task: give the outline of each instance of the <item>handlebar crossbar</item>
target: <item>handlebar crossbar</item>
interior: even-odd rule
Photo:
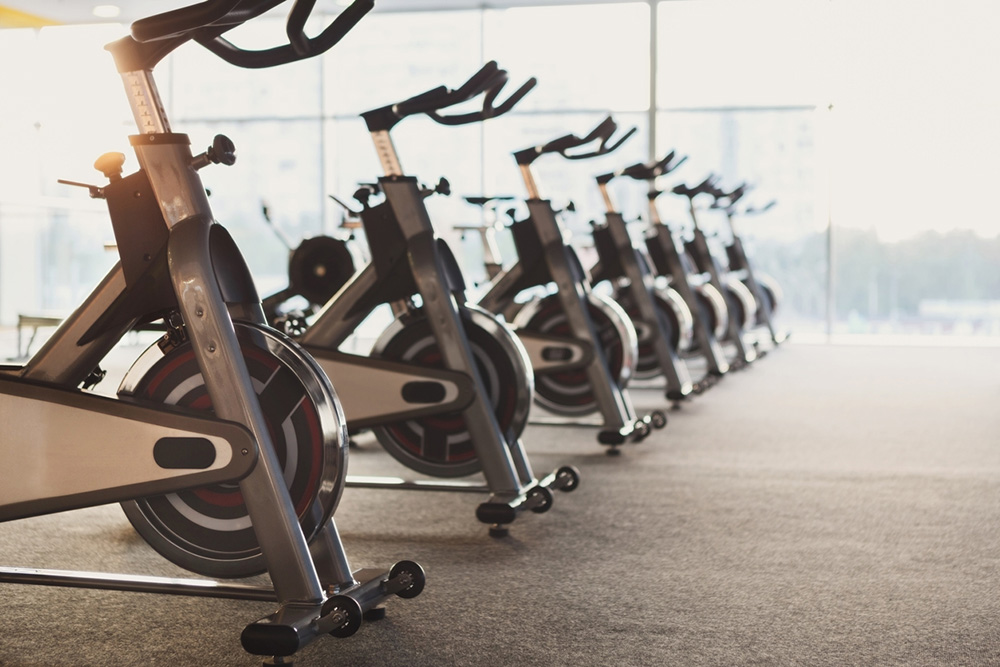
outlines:
[[[736,211],[737,203],[743,199],[747,193],[753,189],[753,185],[743,182],[728,192],[718,188],[714,188],[711,192],[715,200],[711,208],[724,210],[728,216],[732,216]],[[746,206],[741,213],[745,216],[761,214],[771,209],[777,202],[772,200],[762,207]]]
[[[687,160],[687,155],[674,162],[676,151],[672,151],[660,161],[645,163],[637,163],[617,171],[600,175],[595,178],[599,184],[605,184],[619,176],[626,176],[638,180],[652,181],[659,177],[670,173],[675,170]]]
[[[237,25],[252,17],[246,14],[258,9],[261,14],[284,0],[272,0],[268,2],[259,2],[251,9],[244,6],[243,0],[209,0],[198,4],[172,10],[137,20],[131,26],[132,37],[141,43],[173,37],[177,37],[204,27],[224,25]]]
[[[510,201],[516,199],[512,196],[508,195],[496,195],[492,196],[464,196],[463,198],[470,204],[482,207],[486,206],[491,202],[497,202]]]
[[[713,174],[707,177],[703,182],[693,187],[688,186],[685,184],[679,184],[672,189],[672,193],[689,198],[691,201],[697,196],[703,194],[712,194],[718,191],[717,189],[718,177]]]
[[[277,66],[319,55],[330,49],[342,39],[374,5],[374,0],[356,0],[333,20],[320,34],[312,38],[306,36],[304,29],[317,0],[294,0],[286,22],[286,33],[288,43],[267,49],[251,50],[240,48],[222,37],[224,33],[278,6],[288,0],[207,0],[200,3],[138,20],[131,25],[132,40],[137,44],[128,49],[123,39],[112,45],[120,70],[139,69],[151,69],[157,62],[186,41],[194,40],[222,59],[236,66],[255,69]]]
[[[412,115],[425,114],[438,123],[446,125],[461,125],[497,117],[511,110],[538,82],[532,77],[500,104],[496,104],[496,99],[509,80],[507,71],[499,68],[495,61],[490,61],[468,80],[457,89],[450,89],[442,85],[398,103],[385,106],[361,114],[371,132],[388,131],[404,118]],[[439,111],[470,100],[485,92],[481,110],[451,115],[442,115]]]
[[[748,207],[743,211],[743,215],[754,215],[761,214],[766,212],[772,208],[777,204],[777,200],[771,200],[765,205],[761,207]]]
[[[734,205],[746,194],[752,189],[752,186],[745,182],[739,185],[730,192],[721,192],[721,198],[727,199],[730,205]]]
[[[638,129],[634,126],[612,143],[611,138],[618,128],[613,118],[609,116],[583,138],[570,134],[553,140],[545,144],[514,152],[515,159],[519,165],[529,165],[540,156],[547,153],[558,153],[567,159],[573,160],[586,159],[611,153],[623,144]],[[588,145],[599,140],[598,146],[592,151],[571,154],[566,151]]]

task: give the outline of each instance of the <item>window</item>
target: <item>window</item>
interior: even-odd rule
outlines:
[[[460,197],[473,194],[525,195],[511,152],[568,133],[583,134],[611,112],[621,127],[639,130],[618,152],[600,160],[573,163],[550,156],[535,163],[541,192],[559,208],[572,201],[578,210],[564,219],[584,243],[587,223],[604,212],[592,176],[677,149],[689,159],[662,187],[718,173],[723,185],[753,182],[752,204],[778,203],[766,214],[736,222],[760,267],[774,274],[787,290],[784,316],[800,332],[1000,334],[1000,286],[994,278],[1000,240],[988,203],[1000,166],[993,154],[1000,143],[1000,95],[983,72],[1000,59],[1000,43],[993,35],[1000,7],[987,0],[964,0],[916,9],[902,0],[761,0],[750,4],[718,0],[671,0],[448,11],[374,12],[324,57],[276,69],[247,71],[232,67],[193,45],[180,49],[158,67],[158,79],[177,131],[189,133],[198,151],[218,132],[235,139],[239,155],[236,167],[205,169],[217,215],[237,237],[264,294],[286,281],[287,251],[261,216],[265,202],[275,226],[294,243],[307,236],[334,231],[343,213],[328,195],[348,201],[359,183],[375,180],[382,172],[360,113],[440,86],[457,87],[489,59],[511,72],[504,98],[530,76],[539,83],[508,116],[458,128],[440,126],[425,118],[409,118],[392,131],[404,170],[431,185],[447,177],[454,195],[427,199],[440,235],[460,245],[450,225],[480,214]],[[125,34],[121,25],[3,31],[0,58],[24,64],[0,71],[0,86],[15,93],[0,98],[0,134],[8,159],[0,172],[0,322],[11,323],[19,311],[69,309],[114,259],[101,248],[112,232],[100,206],[78,190],[55,184],[57,177],[95,183],[101,178],[90,166],[103,151],[119,150],[134,164],[125,136],[133,131],[118,77],[102,45]],[[248,46],[269,46],[281,39],[282,21],[264,18],[240,28],[233,41]],[[612,194],[628,220],[644,216],[643,184],[615,181]],[[688,215],[684,203],[663,197],[663,218],[684,222]]]

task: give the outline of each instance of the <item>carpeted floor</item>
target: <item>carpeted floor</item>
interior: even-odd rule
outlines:
[[[322,638],[297,654],[298,665],[1000,665],[1000,349],[833,347],[789,344],[671,415],[668,427],[616,458],[605,457],[588,429],[529,426],[524,437],[536,474],[570,463],[582,470],[582,486],[571,494],[558,494],[551,512],[519,518],[507,539],[491,539],[473,517],[477,495],[347,489],[336,517],[353,567],[386,566],[403,557],[419,561],[427,569],[427,590],[414,600],[391,600],[386,620],[370,623],[349,639]],[[1,585],[0,665],[255,665],[260,660],[243,652],[238,639],[243,626],[273,610],[268,604],[107,592]],[[136,538],[117,507],[106,507],[0,525],[0,565],[94,569],[183,577]],[[400,470],[370,442],[352,453],[352,473]],[[637,388],[632,397],[640,410],[661,407],[658,391]]]

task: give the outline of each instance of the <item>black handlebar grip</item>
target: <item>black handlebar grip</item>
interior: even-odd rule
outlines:
[[[437,108],[441,101],[448,93],[448,88],[443,85],[410,98],[393,106],[395,114],[400,118],[410,115],[431,111]]]
[[[370,131],[388,131],[404,117],[424,113],[437,122],[446,125],[458,125],[479,121],[498,116],[510,110],[537,83],[534,78],[527,81],[504,102],[495,106],[496,99],[508,81],[508,73],[498,67],[496,61],[490,61],[458,88],[453,90],[440,86],[399,103],[372,110],[362,114]],[[478,111],[443,116],[439,111],[472,99],[484,91],[485,95],[482,109]]]
[[[576,147],[582,144],[582,140],[575,134],[568,134],[553,140],[539,147],[537,151],[540,154],[551,152],[556,152],[561,153],[571,148]]]
[[[220,36],[228,28],[196,37],[197,41],[214,54],[233,65],[249,69],[273,67],[293,62],[324,53],[338,43],[374,6],[373,0],[355,0],[351,5],[335,18],[333,22],[315,38],[307,38],[302,31],[298,30],[294,42],[273,48],[261,50],[248,50],[237,47]],[[301,5],[297,2],[292,11],[297,22],[304,23],[303,16],[297,9]],[[309,12],[315,0],[299,0],[308,4]],[[285,29],[291,40],[294,25]]]
[[[615,150],[637,130],[634,126],[612,145],[607,145],[617,128],[617,123],[609,116],[583,138],[571,134],[563,136],[542,145],[514,152],[515,159],[519,165],[529,165],[539,156],[546,153],[560,153],[564,158],[573,160],[589,158],[609,153]],[[582,146],[592,142],[600,138],[600,143],[597,149],[593,151],[574,155],[567,154],[568,150]]]
[[[602,141],[599,154],[604,154],[612,152],[622,145],[634,134],[638,131],[638,127],[632,127],[614,143],[608,146],[607,140],[611,138],[609,137],[603,141]]]
[[[131,26],[131,34],[136,41],[143,42],[161,39],[200,28],[209,25],[213,25],[235,9],[244,0],[207,0],[196,5],[172,10],[135,21]],[[284,0],[278,0],[277,4]]]
[[[289,42],[296,54],[302,57],[307,57],[311,51],[310,41],[304,31],[306,23],[315,5],[315,0],[296,0],[288,16],[286,27],[286,32]]]
[[[492,108],[492,112],[490,117],[496,117],[504,114],[511,110],[527,93],[537,85],[537,79],[532,77],[523,84],[504,102],[497,106]],[[499,92],[499,88],[490,96],[486,100],[491,104]]]
[[[617,124],[611,116],[609,116],[592,130],[587,136],[580,140],[580,145],[588,143],[600,137],[603,143],[607,141],[617,128]]]
[[[656,175],[653,168],[650,165],[642,163],[637,163],[625,168],[616,174],[611,175],[618,175],[627,176],[636,180],[652,180]]]
[[[712,193],[715,188],[715,185],[718,179],[715,175],[709,175],[706,179],[697,185],[692,187],[685,184],[679,184],[672,189],[673,193],[692,199],[701,194]]]
[[[633,127],[612,144],[607,144],[612,134],[600,134],[601,141],[597,148],[593,151],[570,155],[563,151],[560,154],[567,159],[574,160],[587,159],[611,153],[619,147],[637,131],[637,127]]]
[[[365,15],[374,8],[374,0],[355,0],[347,8],[336,17],[330,25],[314,38],[308,40],[310,46],[310,50],[307,56],[314,56],[324,53],[338,43],[346,34],[350,32]],[[297,0],[296,7],[301,0]]]
[[[731,191],[727,192],[719,190],[715,194],[717,199],[725,199],[730,207],[736,204],[747,192],[747,187],[745,183],[738,186]]]
[[[498,106],[494,106],[494,102],[508,81],[507,73],[501,70],[487,88],[482,107],[480,111],[448,116],[443,116],[435,112],[428,112],[429,117],[439,123],[452,126],[481,121],[502,115],[511,109],[536,85],[537,81],[533,77],[527,81],[505,101]]]
[[[406,116],[430,112],[453,105],[470,98],[481,92],[500,71],[496,61],[491,61],[486,64],[458,89],[452,90],[443,85],[410,98],[391,106],[398,120]]]
[[[585,145],[593,141],[599,137],[604,141],[617,129],[617,125],[611,116],[608,116],[589,133],[585,137],[581,138],[574,134],[565,135],[549,142],[545,144],[538,150],[539,154],[553,152],[557,152],[564,155],[566,150]]]
[[[496,69],[487,77],[480,76],[482,70],[471,80],[465,84],[459,89],[451,92],[445,101],[434,110],[426,112],[428,116],[440,124],[451,125],[459,125],[483,120],[493,116],[492,103],[508,80],[507,71]],[[440,110],[469,100],[484,91],[486,92],[482,109],[478,111],[446,116],[436,113]]]
[[[502,76],[503,80],[506,81],[506,72],[501,70],[495,61],[489,61],[467,81],[449,95],[449,106],[455,104],[468,100],[494,85],[498,77]]]

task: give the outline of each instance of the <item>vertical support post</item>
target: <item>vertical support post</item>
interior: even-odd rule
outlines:
[[[827,108],[827,136],[828,140],[827,155],[827,216],[826,239],[827,282],[826,289],[826,331],[828,343],[832,341],[833,330],[835,317],[835,260],[832,204],[833,176],[833,160],[832,156],[833,146],[832,136],[833,128],[833,112],[834,106],[831,102]]]
[[[658,48],[658,0],[649,0],[650,15],[649,52],[650,56],[649,67],[649,95],[648,118],[648,135],[647,159],[653,162],[657,157],[657,106]]]
[[[326,130],[327,122],[325,92],[325,85],[324,58],[318,58],[319,78],[319,115],[318,119],[319,125],[319,141],[320,151],[319,168],[320,190],[316,194],[319,206],[320,227],[319,232],[324,235],[329,235],[334,227],[330,223],[326,196],[323,192],[334,191],[327,189],[327,170],[326,148],[327,134]]]

